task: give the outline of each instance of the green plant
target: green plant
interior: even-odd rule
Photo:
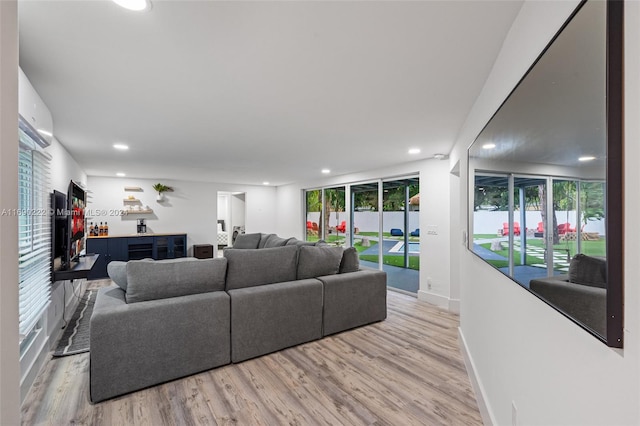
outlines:
[[[165,185],[160,183],[157,183],[153,185],[153,189],[156,191],[160,194],[171,190],[171,187]]]

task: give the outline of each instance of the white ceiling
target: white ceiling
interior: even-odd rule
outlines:
[[[334,175],[367,170],[448,153],[492,66],[503,41],[521,5],[521,1],[352,1],[255,2],[237,1],[155,1],[149,13],[130,12],[109,1],[19,1],[20,65],[53,114],[54,134],[90,176],[113,176],[120,171],[131,177],[179,179],[255,184],[268,181],[275,185],[319,178],[321,168],[330,168]],[[111,146],[120,141],[132,147],[127,153],[114,150]],[[414,146],[423,149],[419,156],[409,156],[407,151]]]

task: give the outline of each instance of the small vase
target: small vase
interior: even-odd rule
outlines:
[[[156,200],[159,202],[161,202],[165,200],[165,198],[164,193],[158,193]]]

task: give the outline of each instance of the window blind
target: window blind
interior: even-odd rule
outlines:
[[[18,249],[19,259],[19,330],[22,339],[31,332],[50,302],[51,282],[50,267],[51,263],[51,235],[49,167],[50,157],[40,149],[38,144],[21,127],[20,132],[20,140],[18,176],[18,208],[17,212],[19,227]]]

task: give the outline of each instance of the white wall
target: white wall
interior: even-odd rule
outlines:
[[[51,184],[52,188],[66,194],[71,180],[86,186],[87,180],[87,175],[74,159],[55,137],[54,137],[50,146],[46,148],[46,152],[52,156],[52,160],[50,169],[51,175]]]
[[[451,199],[449,175],[449,165],[447,161],[430,160],[425,162],[420,173],[420,221],[421,243],[420,266],[420,288],[418,292],[419,298],[449,309],[456,311],[459,301],[452,297],[450,263],[450,215]]]
[[[146,219],[147,233],[187,233],[188,254],[192,255],[193,244],[212,244],[217,248],[218,191],[246,192],[246,232],[276,232],[276,189],[272,187],[170,180],[162,179],[142,179],[88,176],[88,187],[93,198],[87,208],[96,214],[92,220],[97,222],[106,221],[109,226],[109,236],[136,234],[136,225],[138,217]],[[130,194],[141,200],[143,205],[147,205],[153,210],[153,214],[137,214],[133,213],[122,216],[112,213],[125,207],[124,199]],[[151,187],[158,181],[173,188],[172,192],[165,192],[166,200],[161,202],[156,201],[156,193]],[[124,186],[136,186],[142,188],[143,192],[124,192]]]
[[[481,391],[489,422],[502,425],[512,424],[512,402],[517,408],[517,424],[554,425],[640,425],[639,402],[640,366],[638,328],[640,301],[637,283],[637,260],[640,256],[639,240],[635,236],[625,239],[625,350],[611,349],[466,250],[461,250],[459,260],[461,291],[461,324],[460,331],[464,351],[473,369],[471,373]],[[467,204],[467,178],[466,149],[551,38],[577,5],[577,1],[553,2],[526,1],[523,5],[481,94],[478,98],[459,136],[450,164],[460,160],[461,175],[460,197],[463,210]],[[640,115],[638,87],[640,35],[640,3],[626,1],[626,84],[625,213],[628,221],[637,216],[640,206],[637,188],[640,182],[637,163],[640,156],[637,142],[640,135],[638,121],[630,118]],[[461,217],[455,233],[466,228],[466,217]]]
[[[244,193],[231,194],[231,220],[232,226],[245,226],[246,206]],[[231,232],[234,230],[230,227],[229,232]]]
[[[18,425],[20,421],[19,371],[18,300],[18,272],[17,268],[18,260],[17,252],[18,242],[18,221],[16,216],[0,216],[0,233],[2,240],[0,247],[0,425]],[[13,209],[18,207],[17,190],[18,165],[16,160],[18,156],[18,89],[18,48],[17,25],[17,2],[13,0],[0,1],[0,179],[0,208]]]

